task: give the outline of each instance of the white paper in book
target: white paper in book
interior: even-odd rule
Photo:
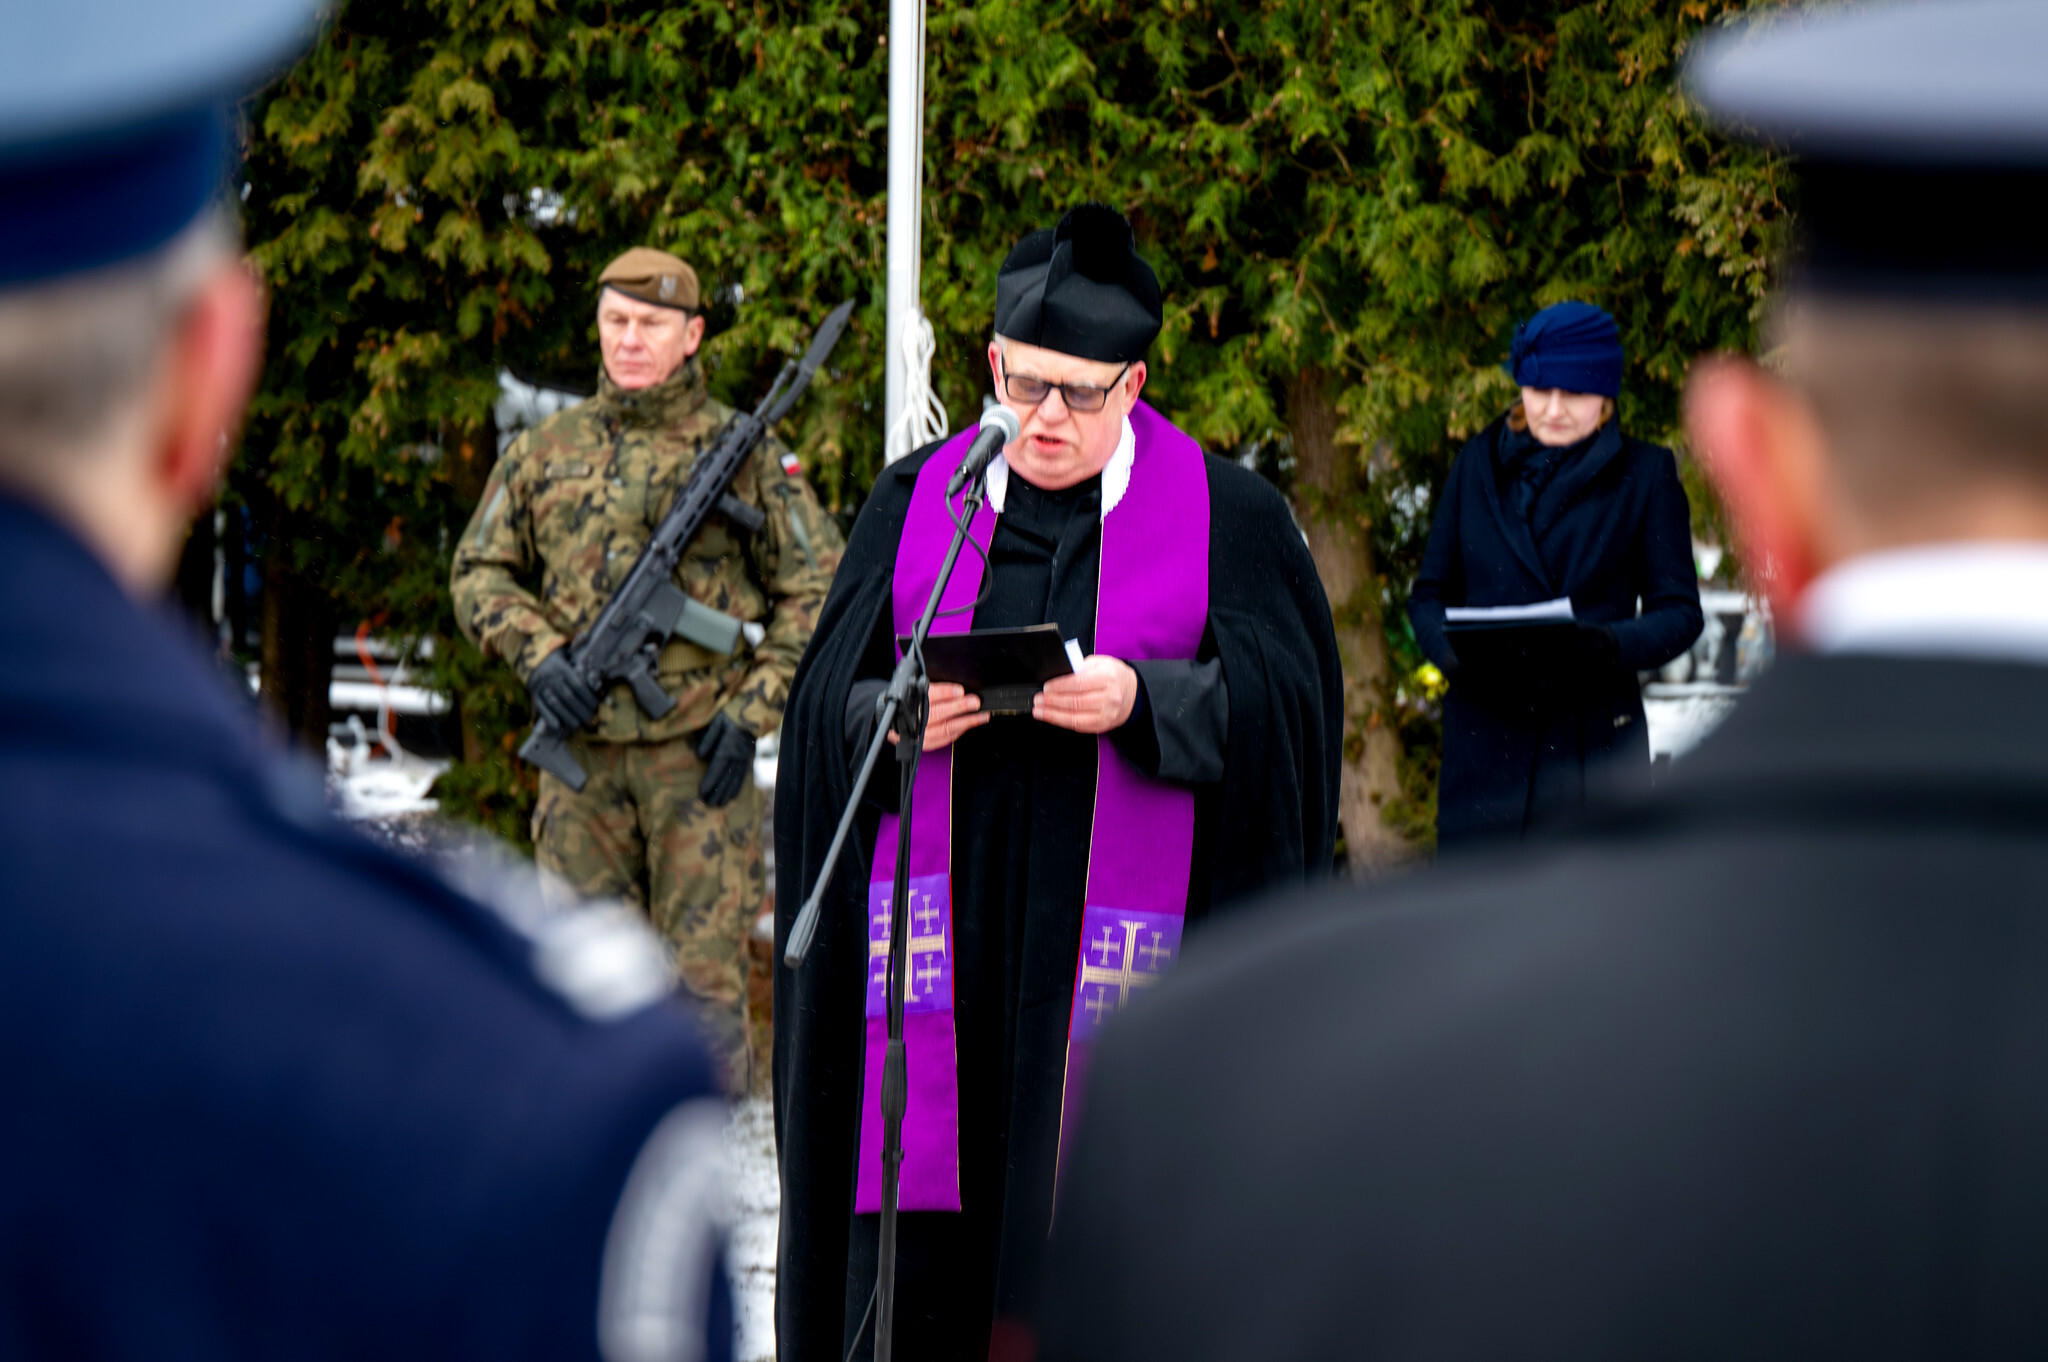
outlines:
[[[1566,597],[1538,603],[1488,607],[1446,607],[1446,624],[1501,624],[1555,622],[1567,622],[1575,619],[1571,601]]]

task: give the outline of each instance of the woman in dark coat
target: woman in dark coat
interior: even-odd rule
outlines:
[[[1422,651],[1448,676],[1438,808],[1438,847],[1448,851],[1483,839],[1520,837],[1540,821],[1583,805],[1589,773],[1604,766],[1648,768],[1648,741],[1636,672],[1660,666],[1690,647],[1703,623],[1691,546],[1689,505],[1670,450],[1623,436],[1614,410],[1624,364],[1618,329],[1605,311],[1575,301],[1546,308],[1517,329],[1507,369],[1522,387],[1521,401],[1464,447],[1447,477],[1408,610]],[[1463,668],[1445,630],[1446,607],[1532,604],[1569,596],[1578,626],[1566,647],[1536,653],[1542,662]]]

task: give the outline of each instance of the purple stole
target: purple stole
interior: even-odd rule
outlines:
[[[1105,735],[1097,738],[1098,772],[1082,931],[1071,1006],[1059,1146],[1063,1157],[1079,1111],[1092,1040],[1103,1022],[1162,974],[1179,953],[1188,887],[1194,816],[1193,792],[1140,774]],[[1197,655],[1207,618],[1210,520],[1207,478],[1199,446],[1141,401],[1130,414],[1136,451],[1127,491],[1102,520],[1094,652],[1122,659],[1192,659]],[[950,871],[953,750],[923,754],[913,795],[905,1036],[908,1088],[899,1206],[914,1211],[960,1210],[957,1063],[953,1014],[953,900]],[[864,1077],[855,1211],[879,1212],[882,1184],[880,1089],[886,1033],[886,969],[899,820],[886,814],[877,832],[868,898],[869,948]],[[976,433],[970,427],[941,446],[919,472],[902,533],[891,590],[895,631],[908,636],[922,611],[955,528],[940,497]],[[966,606],[979,594],[983,559],[963,552],[942,601],[945,608]],[[987,550],[995,516],[985,507],[972,523],[973,538]],[[972,616],[964,612],[936,620],[933,633],[967,632]]]

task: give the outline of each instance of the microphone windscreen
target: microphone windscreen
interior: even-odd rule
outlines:
[[[1004,405],[997,403],[985,408],[979,423],[981,430],[1000,429],[1003,434],[1003,441],[1006,445],[1018,439],[1021,432],[1021,424],[1018,417]]]

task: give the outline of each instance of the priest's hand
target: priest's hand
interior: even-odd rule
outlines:
[[[922,746],[925,752],[939,750],[949,746],[969,730],[987,722],[990,716],[980,711],[981,702],[978,696],[967,694],[963,686],[955,683],[933,683],[928,690],[928,713]],[[893,729],[888,736],[892,744],[900,739]]]
[[[1103,655],[1088,656],[1076,673],[1049,681],[1033,699],[1033,717],[1043,722],[1085,734],[1100,734],[1116,730],[1129,720],[1135,706],[1139,683],[1136,673],[1126,662]]]

